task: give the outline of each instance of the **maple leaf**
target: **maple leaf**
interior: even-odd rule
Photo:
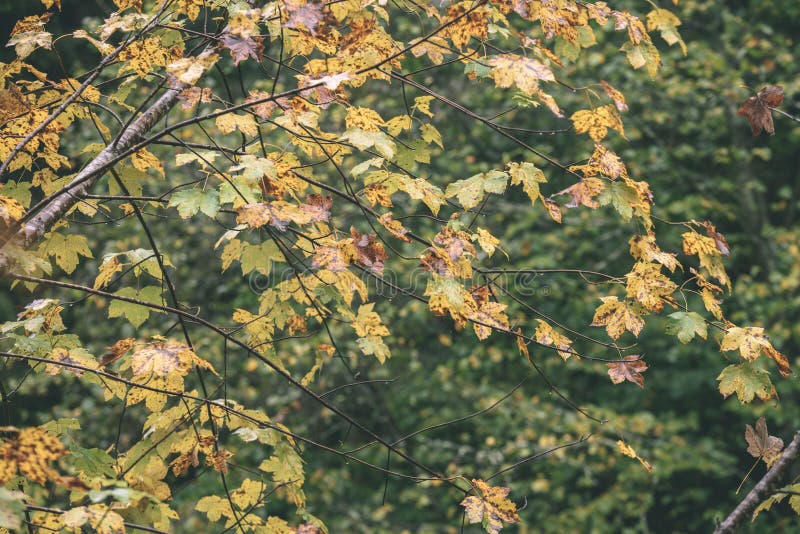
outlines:
[[[677,285],[661,273],[661,264],[638,261],[632,271],[626,275],[627,279],[626,292],[627,297],[634,299],[651,311],[659,311],[663,308],[664,302],[671,302],[671,294],[677,289]]]
[[[20,219],[24,214],[25,210],[23,205],[16,199],[0,195],[0,218],[5,222],[6,226],[10,226],[14,222]]]
[[[15,432],[14,438],[4,438],[0,446],[0,484],[5,484],[18,474],[26,477],[31,481],[41,485],[53,480],[58,481],[60,477],[50,465],[66,454],[67,450],[59,440],[40,427],[31,427],[20,429],[6,426],[5,431]]]
[[[539,184],[548,182],[544,173],[533,164],[528,162],[509,162],[507,165],[509,174],[511,179],[511,185],[522,185],[523,191],[527,194],[531,201],[532,205],[535,205],[535,201],[538,199],[544,202],[544,199],[540,191]]]
[[[241,61],[251,58],[256,61],[260,61],[263,51],[263,37],[243,36],[231,33],[224,32],[219,39],[221,45],[229,51],[233,59],[234,65],[238,65]]]
[[[367,267],[373,272],[379,276],[383,276],[384,268],[384,261],[387,257],[383,244],[376,242],[376,235],[372,234],[363,234],[359,232],[352,226],[350,230],[356,252],[356,258],[358,262]]]
[[[745,439],[748,444],[747,452],[751,454],[753,457],[763,459],[767,465],[771,465],[777,458],[783,448],[783,440],[777,437],[769,435],[765,417],[761,416],[756,420],[755,429],[748,424],[745,430]]]
[[[421,178],[414,179],[403,175],[398,184],[399,189],[407,193],[413,199],[420,200],[429,208],[433,215],[437,215],[441,206],[445,203],[445,196],[440,188]]]
[[[184,376],[196,365],[213,371],[213,367],[207,362],[198,357],[187,345],[171,340],[164,341],[154,341],[134,353],[131,357],[130,364],[134,376],[144,376],[152,374],[160,376],[164,376],[174,373]]]
[[[305,30],[316,36],[322,30],[321,26],[326,21],[328,16],[324,11],[325,3],[301,0],[291,0],[284,3],[285,8],[288,15],[288,20],[282,25],[286,28],[298,30]]]
[[[644,378],[641,373],[648,369],[648,365],[641,359],[639,355],[626,355],[622,361],[607,363],[608,371],[609,376],[614,384],[619,384],[627,380],[636,384],[643,389],[644,382]]]
[[[555,77],[548,66],[534,59],[527,58],[513,54],[502,54],[489,59],[488,64],[493,67],[490,75],[495,81],[497,87],[507,88],[514,84],[520,90],[526,94],[533,95],[537,93],[539,80],[550,81],[555,81]]]
[[[486,193],[491,193],[502,194],[505,190],[509,177],[508,173],[502,171],[492,170],[487,172],[474,175],[469,178],[450,183],[445,190],[445,197],[451,197],[456,196],[461,204],[466,209],[470,209],[478,205]]]
[[[651,232],[646,235],[636,235],[629,240],[631,254],[635,259],[650,262],[657,262],[668,268],[670,272],[674,272],[675,268],[681,266],[675,257],[675,254],[663,252],[658,246],[655,241],[655,235]]]
[[[683,245],[683,249],[686,254],[691,255],[695,254],[699,257],[701,267],[705,268],[710,274],[722,283],[730,287],[730,280],[725,270],[721,257],[724,251],[729,254],[727,243],[717,237],[709,237],[703,236],[696,232],[693,231],[682,234]]]
[[[11,37],[6,46],[14,46],[16,54],[20,60],[24,59],[32,53],[36,48],[41,47],[48,49],[52,49],[52,35],[44,30],[45,25],[52,15],[52,13],[46,13],[40,16],[29,16],[17,21],[11,33]]]
[[[676,335],[681,343],[687,344],[690,341],[697,335],[706,340],[707,335],[707,329],[705,321],[700,315],[695,312],[676,312],[669,315],[669,317],[672,321],[666,326],[666,333]]]
[[[479,340],[483,340],[489,337],[494,329],[504,330],[508,330],[509,326],[508,318],[504,311],[508,305],[487,300],[480,303],[478,309],[471,312],[467,317],[474,322],[473,328]]]
[[[725,351],[739,350],[741,357],[748,361],[752,361],[759,357],[761,351],[770,345],[769,341],[764,333],[764,329],[760,327],[742,327],[731,326],[726,331],[721,343],[720,350]]]
[[[576,133],[589,133],[589,135],[594,141],[598,142],[604,138],[607,134],[609,129],[617,130],[624,139],[625,137],[623,125],[620,116],[612,104],[589,110],[580,110],[574,113],[570,118],[573,122]]]
[[[515,504],[506,497],[511,491],[506,487],[492,487],[482,480],[472,478],[473,489],[480,493],[476,496],[469,496],[462,500],[460,505],[464,507],[468,523],[481,523],[486,532],[490,534],[498,534],[506,523],[512,524],[520,522]]]
[[[644,321],[639,313],[638,313],[629,305],[625,302],[620,302],[616,296],[601,297],[603,303],[596,309],[591,326],[605,326],[608,334],[612,339],[617,339],[623,334],[626,329],[631,332],[637,337],[644,325]]]
[[[601,84],[607,96],[611,98],[618,110],[618,111],[623,112],[628,110],[628,108],[624,95],[619,91],[603,80],[601,80]]]
[[[763,401],[769,400],[777,394],[767,372],[753,367],[746,363],[736,365],[729,365],[719,374],[716,380],[720,382],[718,387],[721,394],[726,398],[735,392],[740,402],[745,403],[751,402],[756,396]]]
[[[596,198],[605,188],[603,181],[597,178],[585,178],[580,181],[565,189],[555,194],[558,195],[569,195],[572,199],[567,203],[563,205],[567,208],[573,208],[582,205],[594,209],[600,206]]]
[[[635,45],[629,42],[622,46],[622,50],[626,52],[627,59],[635,70],[645,66],[651,78],[655,79],[659,69],[662,65],[661,55],[656,47],[651,42],[643,41]]]
[[[482,228],[478,227],[475,234],[472,236],[473,240],[477,240],[479,245],[487,255],[491,257],[498,246],[500,241],[488,231]]]
[[[346,269],[349,263],[341,247],[337,245],[326,245],[317,247],[314,254],[314,258],[312,262],[312,267],[317,268],[324,268],[334,272],[340,272]]]
[[[573,350],[571,349],[572,341],[568,338],[553,329],[549,324],[542,320],[538,320],[538,325],[535,332],[535,337],[536,341],[542,344],[555,347],[562,359],[566,360],[573,354]]]
[[[783,99],[784,91],[781,86],[767,85],[760,90],[757,94],[750,97],[743,102],[736,114],[743,115],[749,122],[754,136],[758,136],[762,131],[766,131],[769,135],[774,135],[774,125],[770,109],[779,106]]]

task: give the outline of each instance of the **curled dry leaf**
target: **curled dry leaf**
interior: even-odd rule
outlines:
[[[609,368],[608,373],[611,379],[614,384],[620,384],[626,380],[634,383],[643,388],[644,380],[642,373],[648,369],[648,365],[642,360],[639,355],[625,355],[624,360],[605,364]]]
[[[762,416],[756,422],[755,429],[749,425],[746,425],[745,438],[748,444],[747,452],[754,457],[763,459],[767,464],[771,464],[777,457],[783,448],[783,439],[769,435],[765,418],[766,417]]]
[[[768,85],[763,88],[755,95],[750,97],[743,102],[737,113],[739,115],[743,115],[749,122],[754,136],[758,136],[762,131],[766,131],[769,135],[774,135],[774,126],[770,109],[780,105],[783,99],[784,91],[782,87],[773,85]]]

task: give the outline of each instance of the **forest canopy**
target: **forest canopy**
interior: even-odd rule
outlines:
[[[796,67],[796,2],[504,0],[428,1],[346,0],[106,0],[90,6],[69,0],[46,0],[0,5],[6,47],[0,56],[0,428],[0,532],[489,532],[765,532],[798,526],[800,419],[795,409],[800,289],[800,79]]]

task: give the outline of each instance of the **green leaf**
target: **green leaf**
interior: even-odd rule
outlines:
[[[109,305],[108,314],[109,318],[120,317],[125,317],[133,326],[138,328],[148,318],[151,311],[157,311],[145,306],[133,303],[117,300],[113,300]],[[124,288],[116,292],[115,295],[133,298],[142,301],[157,304],[162,304],[162,291],[161,287],[155,286],[148,286],[139,290],[130,287]]]
[[[508,164],[509,173],[511,178],[511,185],[522,185],[523,191],[528,195],[533,205],[538,198],[544,203],[544,200],[540,192],[539,184],[548,182],[543,172],[530,162],[512,162]]]
[[[611,204],[619,213],[625,222],[629,222],[633,214],[633,205],[639,202],[638,194],[634,188],[620,181],[614,181],[607,185],[598,198],[599,203],[604,206]]]
[[[184,219],[186,219],[196,214],[200,211],[211,218],[215,217],[219,210],[219,193],[214,189],[203,190],[195,188],[176,192],[171,197],[169,203],[169,207],[177,207],[180,216]]]
[[[46,422],[42,427],[46,432],[60,438],[66,435],[71,430],[79,430],[81,426],[77,418],[59,418]]]
[[[726,398],[735,392],[741,403],[750,403],[756,395],[761,400],[765,401],[773,397],[776,393],[768,372],[753,367],[749,364],[744,363],[737,365],[730,365],[724,369],[717,378],[719,382],[719,392]]]
[[[363,150],[374,147],[383,157],[390,159],[394,156],[395,150],[395,144],[389,136],[382,132],[368,132],[358,128],[353,128],[346,131],[340,138],[341,140],[348,141],[358,149]]]
[[[116,474],[114,469],[115,461],[108,453],[101,449],[95,448],[86,449],[72,443],[69,448],[74,464],[75,469],[84,473],[88,476],[93,478],[97,477],[114,478]]]
[[[467,179],[459,180],[448,185],[445,192],[447,198],[456,196],[461,204],[466,209],[470,209],[478,205],[481,201],[485,193],[491,193],[502,194],[505,190],[509,176],[506,172],[496,170],[492,170],[484,173],[477,174]]]
[[[420,131],[423,140],[429,144],[434,143],[440,147],[444,149],[441,134],[432,124],[425,123],[420,127]]]
[[[705,321],[702,316],[695,312],[676,312],[669,315],[671,321],[666,328],[666,333],[672,335],[676,335],[683,345],[690,341],[697,335],[706,340],[707,336],[707,327]]]
[[[245,243],[239,260],[241,264],[242,274],[246,275],[254,270],[266,275],[270,274],[273,262],[284,262],[285,258],[278,248],[274,241],[268,240],[256,245]]]
[[[20,529],[25,516],[25,509],[26,511],[25,501],[27,497],[22,491],[10,490],[0,486],[0,527],[7,528],[13,530]]]
[[[357,339],[357,344],[364,355],[374,355],[383,364],[390,356],[390,351],[387,345],[383,342],[383,338],[379,336],[369,336]]]
[[[259,180],[265,177],[272,179],[277,178],[277,171],[273,161],[267,158],[250,155],[241,156],[240,164],[230,167],[229,171],[232,172],[242,170],[242,176],[248,179]]]

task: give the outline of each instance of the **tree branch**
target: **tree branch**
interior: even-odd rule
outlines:
[[[107,146],[73,178],[71,184],[60,195],[45,206],[17,232],[11,242],[27,249],[43,235],[90,190],[103,174],[108,164],[138,142],[171,108],[175,104],[180,88],[168,88],[164,94],[126,129],[119,136],[116,141]],[[9,267],[9,257],[0,255],[0,272]]]
[[[719,526],[715,529],[714,534],[722,534],[733,533],[741,522],[751,515],[757,506],[761,502],[771,494],[777,485],[780,479],[800,453],[800,431],[798,431],[791,442],[783,452],[782,456]]]

